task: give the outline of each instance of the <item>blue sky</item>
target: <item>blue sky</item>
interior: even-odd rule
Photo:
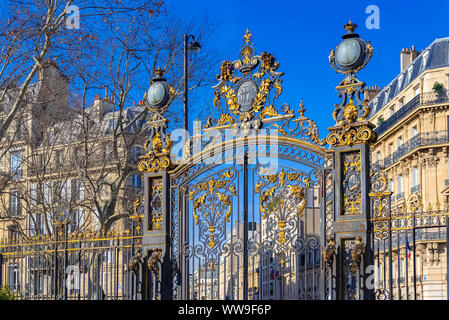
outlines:
[[[174,0],[166,0],[167,7],[176,14],[187,17],[208,16],[215,24],[214,38],[208,43],[203,45],[203,50],[213,49],[221,54],[223,59],[237,60],[243,34],[248,26],[253,36],[253,42],[258,53],[265,51],[273,53],[281,65],[279,71],[285,72],[283,80],[284,91],[278,100],[279,104],[287,103],[296,108],[303,96],[307,115],[317,122],[322,139],[327,133],[327,127],[334,124],[331,114],[335,103],[339,103],[335,87],[343,78],[328,65],[328,56],[331,50],[336,47],[345,31],[343,26],[350,19],[359,26],[356,30],[364,40],[371,42],[374,48],[373,57],[365,70],[360,71],[358,78],[369,85],[378,85],[382,87],[388,84],[400,71],[399,55],[402,49],[414,45],[420,51],[436,39],[449,36],[449,1],[428,2],[411,0],[407,1],[378,0],[372,1],[304,1],[282,0],[271,1],[263,0],[237,0],[220,1],[192,0],[188,1]],[[367,29],[364,24],[368,16],[365,12],[367,5],[376,5],[380,10],[380,29]],[[212,99],[213,89],[202,90],[203,99]],[[192,103],[190,108],[196,108]]]

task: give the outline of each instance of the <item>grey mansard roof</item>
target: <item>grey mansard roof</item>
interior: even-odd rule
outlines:
[[[368,103],[371,109],[370,119],[389,102],[393,98],[396,96],[406,87],[422,73],[427,70],[448,66],[449,66],[449,37],[437,39],[431,44],[403,71],[397,76]]]

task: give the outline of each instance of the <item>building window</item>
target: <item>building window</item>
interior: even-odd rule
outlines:
[[[133,174],[132,177],[132,186],[135,187],[141,188],[141,176],[137,174]]]
[[[45,167],[45,159],[43,154],[39,154],[41,155],[38,155],[39,167],[40,170],[43,170]]]
[[[400,260],[400,273],[399,271],[400,282],[404,282],[405,272],[405,260],[406,259],[402,258]]]
[[[48,139],[49,143],[53,143],[55,137],[55,133],[53,128],[51,128],[50,130],[49,128],[48,135]]]
[[[140,152],[140,147],[138,146],[132,146],[131,149],[131,153],[130,151],[131,157],[131,161],[136,162],[139,160]]]
[[[84,225],[84,209],[82,208],[75,210],[72,216],[72,220],[70,226],[70,231],[68,232],[72,233],[76,231],[80,231],[83,229]]]
[[[394,105],[390,107],[389,110],[389,117],[393,116],[393,115],[395,111],[395,106]]]
[[[380,264],[378,266],[378,286],[380,287],[382,285],[383,277],[383,266],[384,265]]]
[[[69,202],[71,199],[71,180],[67,180],[67,181],[62,182],[61,195],[61,199],[66,202]]]
[[[81,180],[74,180],[74,198],[78,200],[83,201],[84,199],[84,185]]]
[[[24,120],[18,120],[17,125],[17,131],[18,139],[23,139],[25,137],[26,131],[25,125],[23,121]]]
[[[404,98],[401,98],[399,101],[399,109],[403,107],[404,103]]]
[[[397,176],[397,195],[396,199],[399,200],[403,198],[404,197],[403,186],[403,178],[402,174]]]
[[[56,167],[61,167],[63,163],[63,151],[61,150],[57,150],[55,155],[55,159]]]
[[[7,227],[8,231],[8,238],[10,242],[14,241],[14,240],[18,239],[19,233],[16,226],[15,225],[11,225]]]
[[[381,158],[381,156],[380,151],[377,151],[376,154],[376,162],[379,162]]]
[[[21,177],[21,152],[19,151],[17,152],[15,152],[11,153],[11,173],[13,174],[13,178],[14,180],[22,178]]]
[[[81,164],[81,162],[83,159],[83,153],[81,147],[79,147],[75,149],[74,152],[75,157],[75,161],[77,164]]]
[[[400,148],[403,142],[402,137],[403,136],[399,136],[397,139],[397,147]]]
[[[413,168],[412,166],[412,186],[417,186],[418,184],[418,169],[415,165]]]
[[[30,193],[31,201],[31,205],[33,206],[37,205],[38,196],[37,189],[37,184],[33,184],[35,183],[31,184],[31,189]]]
[[[114,127],[115,129],[117,125],[117,119],[110,119],[108,123],[108,132],[110,132],[114,131]]]
[[[421,275],[421,261],[420,256],[416,256],[416,272],[418,279]]]
[[[18,283],[19,278],[18,273],[19,275],[19,270],[17,265],[11,265],[9,266],[8,267],[8,285],[11,290],[15,291],[19,290],[19,281]]]
[[[52,191],[53,186],[53,182],[47,182],[43,184],[43,198],[46,204],[51,204],[53,200],[53,189]]]
[[[44,222],[40,213],[31,213],[29,219],[29,224],[30,236],[36,236],[42,234],[43,234],[44,228]]]
[[[109,143],[105,143],[104,146],[104,150],[103,152],[104,158],[106,161],[110,160],[112,153],[112,145]]]
[[[396,263],[393,263],[392,266],[392,277],[394,283],[396,279]]]
[[[11,191],[10,194],[10,207],[9,205],[10,211],[10,216],[13,217],[18,217],[21,213],[21,209],[19,195],[19,191]]]
[[[97,231],[98,231],[100,227],[100,223],[99,219],[98,212],[96,209],[95,212],[93,214],[93,218],[94,230]]]
[[[411,132],[411,137],[414,137],[418,135],[417,125],[416,127],[416,125],[412,127]]]

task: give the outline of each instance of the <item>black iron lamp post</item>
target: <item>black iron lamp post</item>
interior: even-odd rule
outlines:
[[[197,52],[201,49],[201,45],[196,41],[193,35],[184,34],[184,97],[183,104],[184,102],[183,115],[183,127],[187,134],[189,126],[188,123],[188,51]],[[191,37],[192,41],[190,43],[189,40]]]

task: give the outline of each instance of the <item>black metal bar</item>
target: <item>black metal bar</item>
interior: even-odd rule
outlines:
[[[416,275],[416,245],[415,226],[415,213],[413,213],[413,226],[412,230],[413,252],[413,277],[414,295],[414,300],[417,300],[416,295],[417,295],[416,280],[417,282]]]
[[[401,260],[400,259],[400,232],[398,229],[397,234],[397,252],[398,276],[398,300],[401,300],[401,268],[400,264]]]
[[[3,255],[4,254],[0,253],[0,287],[3,286]]]
[[[189,124],[188,126],[188,58],[187,54],[188,36],[187,34],[184,34],[184,97],[183,122],[184,130],[186,131],[185,134],[187,135]],[[186,136],[184,140],[185,144],[187,141],[187,136]]]
[[[58,280],[59,274],[58,269],[59,265],[57,249],[58,247],[58,240],[57,233],[56,231],[54,247],[55,245],[54,252],[54,266],[55,264],[54,271],[54,293],[53,291],[54,296],[54,300],[57,300],[57,296]]]
[[[446,272],[446,276],[447,296],[447,300],[449,300],[449,218],[447,215],[446,217],[446,262],[447,260],[446,267],[447,267]]]
[[[389,247],[389,255],[388,253],[389,259],[389,273],[388,271],[389,278],[390,296],[390,300],[393,300],[393,275],[392,270],[393,272],[392,253],[392,239],[391,222],[391,218],[389,221],[389,235],[388,239]]]
[[[248,301],[248,190],[249,186],[248,185],[248,155],[246,149],[244,154],[243,187],[244,192],[243,195],[243,218],[242,216],[243,224],[243,299]]]
[[[67,300],[67,289],[68,289],[66,284],[67,268],[68,261],[67,242],[67,235],[68,231],[67,229],[68,225],[66,222],[64,225],[65,230],[64,235],[65,242],[64,245],[64,264],[63,275],[64,283],[63,281],[64,291],[64,300]]]
[[[409,261],[407,245],[408,243],[408,231],[406,228],[405,232],[405,236],[406,254],[405,272],[406,292],[406,299],[409,300],[409,292],[408,275],[408,265]]]

